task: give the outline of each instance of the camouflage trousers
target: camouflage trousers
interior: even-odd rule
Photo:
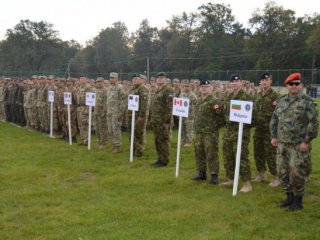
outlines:
[[[41,130],[45,131],[46,132],[50,131],[49,130],[49,122],[48,107],[46,106],[42,106],[44,107],[40,107],[40,122]]]
[[[183,118],[182,121],[182,130],[181,128],[182,132],[181,135],[182,143],[191,143],[192,141],[192,134],[193,120],[187,119],[188,118]]]
[[[223,147],[224,167],[226,172],[226,176],[231,179],[235,178],[234,177],[235,165],[236,161],[237,145],[237,136],[235,137],[228,137],[234,135],[233,133],[229,133],[226,129],[225,131],[223,141]],[[248,147],[249,145],[250,139],[249,134],[245,134],[243,135],[240,161],[240,179],[243,181],[249,181],[251,178],[251,172],[249,158],[248,159],[249,151]]]
[[[24,112],[26,120],[26,125],[29,127],[33,127],[32,124],[32,108],[24,108]]]
[[[292,192],[296,195],[300,195],[300,196],[304,195],[304,189],[305,182],[304,178],[306,175],[308,167],[308,162],[310,158],[310,151],[306,152],[300,152],[300,144],[288,144],[278,143],[277,154],[277,168],[282,184],[283,188],[285,192]]]
[[[95,131],[97,139],[97,143],[100,145],[106,145],[107,139],[108,130],[107,127],[106,113],[98,112],[100,113],[95,112],[94,116],[95,120]]]
[[[75,108],[75,106],[71,105],[70,108],[70,118],[71,128],[71,137],[76,137],[77,135],[77,111]],[[68,115],[68,111],[67,106],[65,106],[63,112],[63,121],[62,125],[63,135],[65,136],[69,136],[69,132]]]
[[[210,133],[206,134],[200,133],[202,134],[194,134],[194,140],[193,138],[195,150],[195,159],[198,171],[206,172],[208,166],[210,173],[211,174],[218,174],[219,172],[219,161],[218,154],[219,138],[219,134],[217,133]]]
[[[120,147],[122,143],[121,134],[121,126],[122,122],[119,122],[118,119],[119,116],[117,114],[109,113],[107,115],[107,121],[108,133],[111,135],[114,147]]]
[[[271,138],[269,129],[267,127],[266,129],[262,128],[263,129],[256,128],[255,131],[253,138],[254,152],[254,157],[256,168],[258,172],[264,172],[267,170],[266,165],[267,164],[269,170],[272,175],[277,175],[276,164],[276,147],[271,146]]]
[[[5,120],[5,108],[4,101],[0,101],[0,120]]]
[[[80,132],[81,144],[86,145],[88,144],[88,125],[89,111],[89,107],[87,106],[79,106],[77,109],[77,118],[79,130]]]
[[[135,155],[140,156],[142,155],[145,145],[145,141],[144,138],[146,130],[146,124],[144,123],[140,124],[136,122],[135,124],[134,133],[134,151]],[[131,124],[128,124],[129,138],[129,142],[131,139]],[[130,122],[128,121],[127,121],[128,123]]]
[[[158,123],[160,124],[155,124],[153,125],[154,137],[154,141],[156,148],[158,159],[160,161],[164,163],[168,163],[169,161],[170,138],[170,128],[168,129],[166,129],[163,123]]]

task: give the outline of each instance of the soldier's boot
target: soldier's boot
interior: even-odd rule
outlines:
[[[279,203],[279,207],[282,208],[290,206],[293,202],[294,200],[294,194],[292,192],[288,192],[286,193],[287,197],[287,198]]]
[[[265,172],[261,171],[262,172],[258,172],[258,174],[254,180],[254,182],[260,183],[265,181]]]
[[[105,149],[105,145],[101,144],[99,144],[98,147],[98,149]]]
[[[302,200],[302,196],[294,196],[294,198],[291,204],[289,205],[288,210],[289,211],[295,211],[303,209]]]
[[[192,147],[191,143],[186,143],[182,146],[187,147]]]
[[[270,187],[278,187],[280,185],[280,181],[278,176],[276,175],[274,175],[270,183],[269,184]]]
[[[73,137],[72,138],[72,143],[77,143],[77,140],[75,136]]]
[[[228,180],[227,181],[220,184],[222,186],[229,187],[233,186],[233,179],[228,178]]]
[[[198,175],[193,177],[192,180],[199,181],[208,179],[207,178],[207,176],[205,171],[199,171],[199,174]]]
[[[114,153],[120,153],[120,147],[114,147],[113,151],[111,152]]]
[[[240,190],[240,192],[245,193],[251,192],[253,190],[251,185],[250,181],[246,181],[243,186]]]
[[[216,184],[214,185],[218,184],[219,180],[218,179],[218,175],[216,174],[211,174],[211,179],[209,183],[212,184]]]

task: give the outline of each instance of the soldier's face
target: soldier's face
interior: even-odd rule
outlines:
[[[201,85],[200,88],[201,95],[206,95],[210,94],[212,87],[211,85]]]
[[[231,87],[235,90],[237,90],[241,88],[242,87],[242,83],[241,80],[235,80],[231,82]]]
[[[260,80],[260,87],[264,89],[269,89],[267,88],[271,87],[272,81],[269,77],[268,79],[264,79]]]
[[[113,84],[117,83],[118,79],[117,81],[117,78],[113,77],[110,77],[110,83]]]
[[[189,92],[191,91],[191,85],[189,84],[184,84],[183,88],[184,86],[184,91],[188,93]]]
[[[289,95],[294,96],[298,95],[301,91],[303,88],[303,83],[302,85],[301,81],[295,81],[291,82],[287,84],[286,83],[287,90],[288,88]]]
[[[163,76],[160,76],[156,78],[156,82],[158,86],[159,84],[161,86],[165,84],[167,79],[167,78]]]

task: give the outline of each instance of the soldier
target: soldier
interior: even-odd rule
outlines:
[[[200,97],[196,100],[195,107],[195,116],[193,128],[194,138],[195,158],[198,172],[197,176],[193,177],[193,180],[206,180],[207,178],[206,170],[208,166],[211,176],[210,183],[214,184],[218,184],[219,164],[218,154],[219,138],[219,128],[223,126],[224,123],[223,108],[221,101],[211,95],[212,93],[212,87],[208,80],[202,80],[200,84]]]
[[[100,77],[98,77],[96,81],[95,88],[96,88],[95,93],[96,91],[96,104],[94,108],[94,115],[96,126],[95,124],[95,129],[97,140],[97,147],[100,149],[104,149],[106,144],[108,131],[107,130],[107,122],[106,117],[107,119],[107,113],[105,110],[104,103],[106,102],[107,94],[107,90],[103,87],[104,79]]]
[[[238,131],[239,123],[229,121],[230,105],[231,100],[250,100],[250,98],[242,87],[242,82],[240,74],[233,74],[230,79],[231,83],[231,87],[233,91],[226,96],[225,103],[225,112],[226,126],[223,139],[223,147],[224,165],[228,179],[228,180],[220,185],[225,186],[232,186],[234,176],[237,147]],[[252,187],[250,182],[251,176],[250,164],[248,156],[249,154],[249,149],[248,149],[250,138],[250,124],[244,124],[243,131],[242,142],[240,170],[240,177],[244,184],[240,191],[246,193],[252,191]]]
[[[5,91],[4,78],[0,77],[0,120],[5,120],[5,109],[4,105],[5,95]]]
[[[110,72],[110,81],[111,85],[108,90],[107,97],[107,119],[108,131],[112,137],[113,143],[112,153],[120,153],[120,147],[122,143],[121,136],[121,127],[124,110],[126,106],[125,105],[126,95],[124,90],[122,86],[118,84],[118,73],[114,72]]]
[[[268,186],[275,187],[279,186],[280,182],[277,175],[276,164],[276,148],[271,145],[270,142],[271,137],[270,135],[269,126],[272,114],[276,106],[279,95],[276,91],[271,88],[272,82],[272,77],[270,73],[266,72],[261,75],[260,80],[260,89],[257,93],[254,103],[253,116],[253,125],[255,126],[255,130],[253,138],[254,150],[254,156],[256,167],[258,174],[254,181],[257,182],[261,182],[265,181],[266,163],[268,166],[269,170],[273,177]]]
[[[170,137],[170,129],[172,113],[172,108],[173,92],[171,87],[167,83],[167,75],[163,72],[159,72],[156,76],[157,91],[155,92],[151,107],[151,123],[154,132],[155,144],[158,157],[157,161],[152,164],[155,167],[164,167],[168,165],[169,159]]]
[[[146,130],[146,126],[145,122],[147,121],[147,114],[149,98],[149,91],[146,86],[145,86],[143,77],[139,74],[133,74],[132,78],[133,88],[130,90],[129,95],[138,95],[139,97],[139,106],[138,110],[135,114],[135,118],[134,139],[134,156],[139,157],[143,156],[144,144],[144,134]],[[128,111],[127,117],[127,121],[129,129],[129,135],[131,135],[131,127],[132,111]]]
[[[189,111],[188,118],[182,118],[182,132],[181,134],[182,144],[184,144],[184,147],[191,147],[192,141],[192,131],[194,116],[194,105],[197,98],[195,94],[191,90],[191,84],[190,84],[188,79],[183,79],[182,82],[182,86],[183,90],[180,96],[181,98],[185,98],[189,99]]]
[[[282,184],[284,190],[288,198],[278,204],[280,208],[288,207],[289,212],[303,209],[302,200],[304,193],[305,177],[307,169],[307,165],[310,158],[311,150],[311,141],[317,137],[318,131],[318,114],[316,104],[311,97],[302,92],[303,88],[301,73],[293,73],[286,78],[285,83],[288,94],[280,98],[271,119],[270,125],[271,137],[271,144],[277,147],[277,168]]]

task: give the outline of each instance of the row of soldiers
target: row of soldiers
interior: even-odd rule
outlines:
[[[72,78],[67,80],[54,77],[34,76],[27,80],[6,80],[0,77],[0,115],[1,119],[20,124],[33,129],[48,133],[49,127],[50,104],[48,100],[48,91],[55,91],[55,100],[53,104],[53,126],[54,132],[62,131],[62,138],[67,141],[72,138],[73,143],[77,141],[75,136],[80,135],[80,145],[86,146],[88,142],[88,120],[89,110],[85,103],[86,92],[96,92],[96,104],[93,111],[94,127],[97,138],[97,145],[98,149],[105,149],[109,135],[112,139],[112,153],[120,153],[121,139],[121,128],[125,127],[130,129],[131,113],[127,108],[128,94],[139,95],[140,99],[139,110],[136,117],[134,155],[138,157],[142,156],[145,145],[146,128],[148,123],[157,118],[157,114],[162,114],[162,109],[152,117],[152,109],[155,109],[154,94],[159,90],[155,78],[151,78],[148,83],[146,76],[139,74],[133,74],[130,81],[119,81],[117,73],[111,72],[108,79],[98,78],[94,81],[83,76],[78,79]],[[255,180],[259,182],[265,181],[266,163],[273,177],[270,186],[279,186],[275,163],[275,148],[266,148],[270,136],[266,134],[271,116],[276,100],[280,96],[275,91],[265,92],[250,82],[241,80],[240,87],[247,100],[255,100],[255,122],[256,132],[254,136],[255,145],[254,154],[258,174]],[[182,142],[185,147],[191,147],[193,142],[197,148],[198,140],[194,130],[195,108],[200,106],[197,100],[201,98],[200,80],[176,79],[170,80],[165,76],[174,97],[188,98],[190,102],[189,118],[183,118],[182,127]],[[210,94],[214,99],[218,99],[225,104],[234,91],[232,81],[222,85],[219,81],[207,81],[206,84],[211,86]],[[206,179],[206,165],[196,152],[197,167],[199,174],[194,180],[201,180]],[[68,108],[64,101],[64,92],[71,93],[72,102],[70,106],[71,120],[71,137],[68,132]],[[201,136],[210,124],[211,119],[205,119],[207,116],[200,116],[201,111],[196,109],[201,128],[198,132]],[[210,162],[209,169],[210,173],[213,177],[213,183],[217,181],[218,167]],[[230,136],[226,135],[225,140],[233,140],[237,133],[235,125],[231,124],[226,130],[230,130]],[[231,179],[234,166],[226,166],[228,178]],[[249,143],[248,131],[245,131],[244,144]],[[218,143],[214,142],[212,150],[216,155]],[[243,181],[247,183],[251,176],[251,172],[244,177]],[[230,149],[226,149],[225,159],[231,153]],[[178,121],[172,117],[171,126]],[[245,190],[250,192],[251,188],[248,184]],[[231,185],[231,180],[224,185]],[[212,106],[219,107],[219,103]],[[266,78],[271,78],[267,73]],[[161,146],[161,142],[155,146]]]

